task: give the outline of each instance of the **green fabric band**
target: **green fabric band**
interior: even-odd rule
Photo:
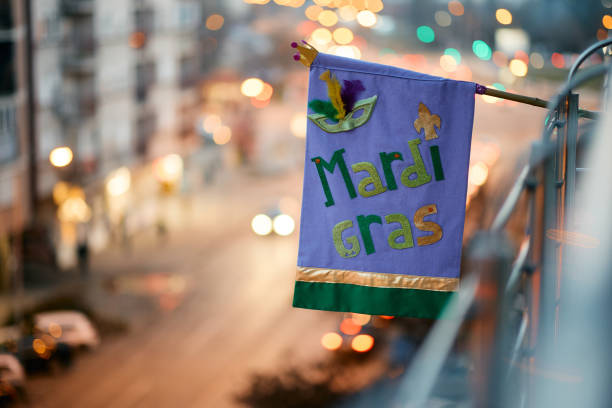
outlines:
[[[309,282],[296,281],[293,302],[294,307],[332,311],[351,312],[375,315],[387,315],[434,319],[439,317],[448,301],[454,292],[435,291],[414,289],[384,288],[354,285],[349,284]]]

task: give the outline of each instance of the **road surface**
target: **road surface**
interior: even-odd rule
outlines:
[[[80,357],[70,370],[53,376],[39,376],[28,380],[28,391],[32,407],[236,407],[233,396],[247,387],[250,375],[256,372],[274,372],[292,364],[299,365],[322,358],[326,354],[319,342],[322,334],[337,327],[337,313],[292,309],[291,304],[292,288],[297,252],[297,234],[287,237],[274,236],[258,237],[250,230],[250,218],[281,197],[299,198],[301,181],[298,172],[283,177],[270,179],[251,177],[230,180],[231,188],[206,192],[181,205],[189,221],[182,231],[172,231],[165,241],[142,238],[129,253],[115,249],[95,257],[93,282],[88,295],[98,309],[107,315],[123,316],[131,322],[132,329],[126,334],[104,339],[101,347]]]

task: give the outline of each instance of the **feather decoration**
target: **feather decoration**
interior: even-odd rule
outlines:
[[[343,101],[341,97],[341,86],[337,78],[331,74],[329,70],[328,70],[321,74],[320,79],[326,82],[328,89],[328,93],[330,100],[337,112],[336,119],[340,120],[344,118],[346,114]]]
[[[345,108],[348,112],[352,111],[355,103],[358,97],[361,92],[365,91],[365,88],[360,80],[344,80],[342,89],[341,94],[341,98],[344,103]]]
[[[330,101],[325,101],[316,99],[309,102],[308,107],[317,113],[325,115],[329,119],[334,122],[338,122],[337,116],[338,112],[334,106]]]

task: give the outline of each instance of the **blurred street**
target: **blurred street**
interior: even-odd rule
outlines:
[[[526,406],[554,406],[529,402],[534,373],[554,371],[538,353],[548,351],[541,327],[554,327],[554,342],[567,325],[559,323],[562,292],[581,278],[563,276],[572,244],[607,242],[578,232],[592,215],[577,213],[574,226],[568,217],[591,163],[584,158],[597,122],[605,113],[604,94],[610,79],[597,76],[573,88],[550,116],[545,108],[576,71],[601,69],[611,59],[612,0],[587,0],[582,2],[443,0],[0,0],[0,397],[0,406],[44,408],[219,407],[286,408],[392,406],[408,388],[412,364],[429,349],[425,369],[440,369],[427,406],[488,407],[502,395],[487,388],[500,378],[512,378],[501,385]],[[459,293],[474,297],[451,336],[444,333],[445,319],[416,319],[385,309],[360,311],[394,316],[293,309],[304,168],[320,158],[307,156],[313,140],[307,130],[313,113],[321,115],[316,87],[309,92],[309,64],[301,40],[321,54],[376,63],[456,81],[473,82],[476,91],[467,188]],[[503,246],[514,259],[507,282],[496,262],[489,265],[496,284],[483,280],[470,293],[469,277],[480,273],[471,243],[492,225],[514,184],[518,188],[503,229],[507,242],[484,239],[493,254]],[[360,90],[340,75],[321,106],[338,106],[325,123],[331,127],[348,117],[370,120],[353,105]],[[441,110],[430,107],[431,131],[451,129]],[[438,346],[427,348],[427,337],[439,328]],[[490,360],[514,374],[494,375]],[[355,186],[365,180],[353,166]],[[385,172],[384,189],[393,189]],[[406,120],[398,115],[384,120]]]
[[[320,359],[326,352],[320,345],[321,334],[334,329],[338,321],[338,313],[292,309],[291,302],[297,247],[297,232],[288,237],[255,235],[249,226],[253,215],[284,203],[295,204],[287,212],[298,219],[300,206],[295,206],[301,194],[301,171],[293,171],[274,176],[259,176],[243,170],[224,174],[214,185],[194,194],[174,198],[168,203],[176,219],[167,236],[160,236],[153,228],[135,236],[131,245],[123,247],[113,246],[94,257],[86,295],[96,312],[108,317],[126,320],[129,325],[128,333],[104,341],[99,350],[84,354],[67,372],[51,377],[32,377],[28,383],[28,390],[33,406],[48,407],[86,406],[93,407],[237,406],[232,397],[247,386],[250,375],[256,372],[277,372],[290,365],[303,366]],[[541,112],[515,106],[499,110],[495,105],[478,102],[479,119],[475,123],[475,141],[496,140],[505,152],[492,171],[487,201],[495,202],[511,180],[510,175],[518,170],[512,166],[537,129],[537,118]],[[526,117],[522,127],[511,132],[495,125],[501,120],[517,121]]]
[[[103,253],[93,261],[93,277],[89,288],[95,309],[106,316],[115,314],[130,318],[133,323],[128,333],[104,342],[96,353],[86,353],[66,372],[53,377],[33,377],[27,385],[33,407],[170,407],[234,406],[233,395],[245,387],[251,373],[317,359],[325,350],[318,345],[321,333],[330,330],[337,321],[337,314],[291,309],[291,292],[297,248],[297,237],[257,236],[250,230],[251,209],[273,204],[275,198],[299,195],[300,177],[294,172],[266,180],[250,176],[225,180],[230,185],[222,202],[210,190],[182,204],[190,225],[180,232],[171,231],[165,241],[142,240],[127,254],[118,247]],[[153,293],[129,293],[128,287],[136,287],[135,282],[159,281],[170,276],[177,287],[165,298],[151,289]],[[115,280],[115,291],[108,290],[109,280]],[[121,284],[131,280],[131,285]]]

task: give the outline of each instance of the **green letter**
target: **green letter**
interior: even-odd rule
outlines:
[[[367,254],[371,254],[375,252],[375,248],[373,242],[369,226],[373,223],[377,223],[382,225],[382,220],[380,216],[376,215],[366,215],[368,216],[358,215],[357,220]]]
[[[434,173],[436,181],[440,181],[444,180],[444,174],[441,161],[439,149],[438,145],[430,146],[430,152],[434,169]]]
[[[365,197],[369,197],[385,192],[386,188],[382,184],[381,180],[377,171],[375,167],[372,163],[368,162],[360,162],[352,165],[352,170],[356,173],[362,171],[368,172],[369,176],[361,180],[358,186],[358,191],[361,196]],[[374,186],[372,190],[366,190],[366,187],[370,184]]]
[[[431,176],[427,172],[420,153],[418,146],[421,142],[421,140],[417,138],[408,142],[414,162],[414,164],[404,169],[401,175],[401,180],[404,185],[408,187],[418,187],[431,181]],[[412,179],[409,177],[413,174],[416,174],[416,177]]]
[[[412,236],[411,227],[408,219],[402,214],[397,213],[395,214],[390,214],[385,217],[386,222],[389,224],[393,222],[396,222],[400,224],[401,228],[393,231],[391,233],[388,237],[388,242],[391,248],[398,249],[402,249],[409,248],[413,247],[413,240]],[[403,241],[398,242],[397,240],[399,237],[403,237]]]
[[[334,226],[332,232],[334,244],[337,251],[340,255],[345,258],[349,258],[354,257],[358,255],[360,251],[360,245],[357,237],[353,235],[347,238],[346,241],[350,246],[350,249],[347,249],[342,239],[342,232],[347,229],[353,227],[353,224],[351,220],[346,220],[339,223]]]
[[[402,156],[399,152],[395,152],[389,153],[381,152],[379,154],[381,159],[383,170],[385,177],[388,189],[391,190],[396,190],[397,186],[395,178],[391,168],[391,162],[398,160],[403,160]]]
[[[334,201],[331,192],[324,170],[324,169],[333,174],[336,164],[339,168],[351,199],[356,197],[356,192],[348,171],[348,169],[344,160],[343,155],[346,151],[343,149],[339,149],[333,153],[331,160],[327,162],[320,157],[316,157],[311,159],[316,165],[317,169],[327,201],[325,202],[325,206],[328,207],[334,205]]]

